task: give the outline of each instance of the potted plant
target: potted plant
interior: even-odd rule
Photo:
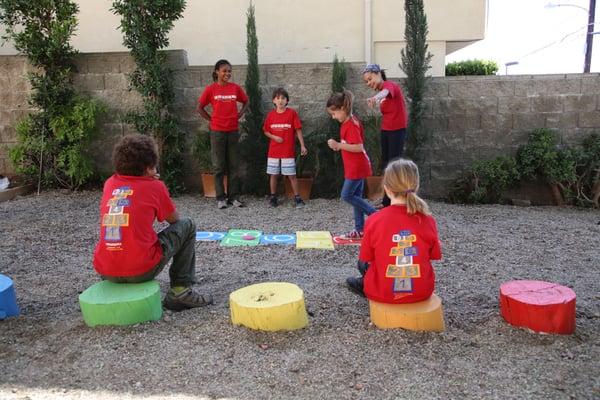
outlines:
[[[193,145],[193,153],[196,159],[200,171],[202,188],[204,196],[210,198],[216,197],[214,174],[212,170],[211,150],[210,137],[210,133],[205,131],[200,131],[195,137]],[[224,185],[227,186],[227,178],[225,175],[224,180]]]
[[[379,129],[380,123],[380,117],[374,116],[370,116],[364,119],[363,124],[365,131],[365,148],[366,150],[372,165],[372,176],[366,178],[366,183],[364,195],[369,200],[374,201],[382,199],[383,195],[381,159],[381,137]]]
[[[314,131],[305,135],[304,136],[305,145],[308,150],[308,154],[304,156],[300,155],[299,147],[296,152],[296,175],[298,183],[299,196],[304,200],[310,199],[314,179],[316,174],[318,162],[318,155],[315,142],[318,136]],[[284,179],[286,197],[293,199],[294,195],[289,179]]]

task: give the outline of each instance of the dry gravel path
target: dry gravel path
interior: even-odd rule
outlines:
[[[264,246],[248,248],[223,248],[214,243],[197,244],[199,287],[215,295],[216,304],[209,308],[166,314],[161,321],[130,327],[88,329],[82,321],[76,295],[98,280],[89,262],[97,233],[99,192],[69,193],[56,191],[0,203],[0,272],[13,277],[23,315],[0,322],[0,399],[54,398],[61,399],[181,398],[208,399],[435,399],[446,398],[539,399],[600,398],[600,224],[599,210],[545,207],[463,206],[432,202],[443,243],[444,259],[436,264],[438,293],[444,302],[447,331],[441,334],[378,330],[369,324],[367,301],[350,293],[343,285],[345,277],[354,273],[357,247],[338,247],[335,251],[299,250],[284,246]],[[347,231],[351,226],[351,209],[336,200],[312,200],[304,210],[294,210],[288,202],[274,211],[261,199],[249,199],[249,208],[218,211],[213,202],[193,195],[175,199],[181,214],[194,217],[200,229],[253,228],[276,233],[311,230]],[[570,336],[540,335],[507,326],[498,314],[498,288],[502,282],[514,279],[539,279],[565,284],[577,292],[577,332]],[[227,302],[229,292],[248,284],[272,280],[297,283],[304,290],[311,323],[306,329],[285,333],[256,332],[230,325]],[[164,271],[159,277],[164,292],[168,278]]]

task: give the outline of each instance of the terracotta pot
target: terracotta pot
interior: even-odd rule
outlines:
[[[204,197],[211,198],[216,198],[215,181],[214,174],[210,173],[202,173],[201,176],[202,186]],[[227,187],[227,176],[224,176],[224,182],[225,190]]]
[[[370,176],[365,179],[366,183],[365,192],[365,197],[372,201],[382,199],[384,194],[382,182],[383,176]]]
[[[313,182],[313,177],[297,177],[299,194],[303,200],[307,200],[310,198]],[[294,195],[289,178],[285,177],[284,181],[286,197],[291,199],[294,198]]]

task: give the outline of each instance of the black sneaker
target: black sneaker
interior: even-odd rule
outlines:
[[[270,197],[269,204],[271,207],[277,207],[278,205],[277,197],[274,195],[273,195]]]
[[[349,289],[350,290],[355,293],[361,296],[365,297],[363,289],[363,278],[361,277],[350,277],[345,280]]]
[[[173,294],[170,290],[163,301],[163,306],[168,309],[175,311],[181,311],[187,309],[205,306],[213,303],[213,299],[211,295],[207,294],[201,294],[189,287],[178,295]]]
[[[296,196],[295,199],[295,207],[298,208],[302,208],[306,205],[300,196]]]

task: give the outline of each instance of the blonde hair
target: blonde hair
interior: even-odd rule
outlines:
[[[400,158],[389,163],[385,170],[383,181],[383,185],[396,197],[406,197],[407,208],[408,214],[414,214],[418,212],[427,215],[431,214],[428,206],[426,202],[418,196],[419,182],[419,174],[417,165],[412,161],[408,159],[404,159]]]

